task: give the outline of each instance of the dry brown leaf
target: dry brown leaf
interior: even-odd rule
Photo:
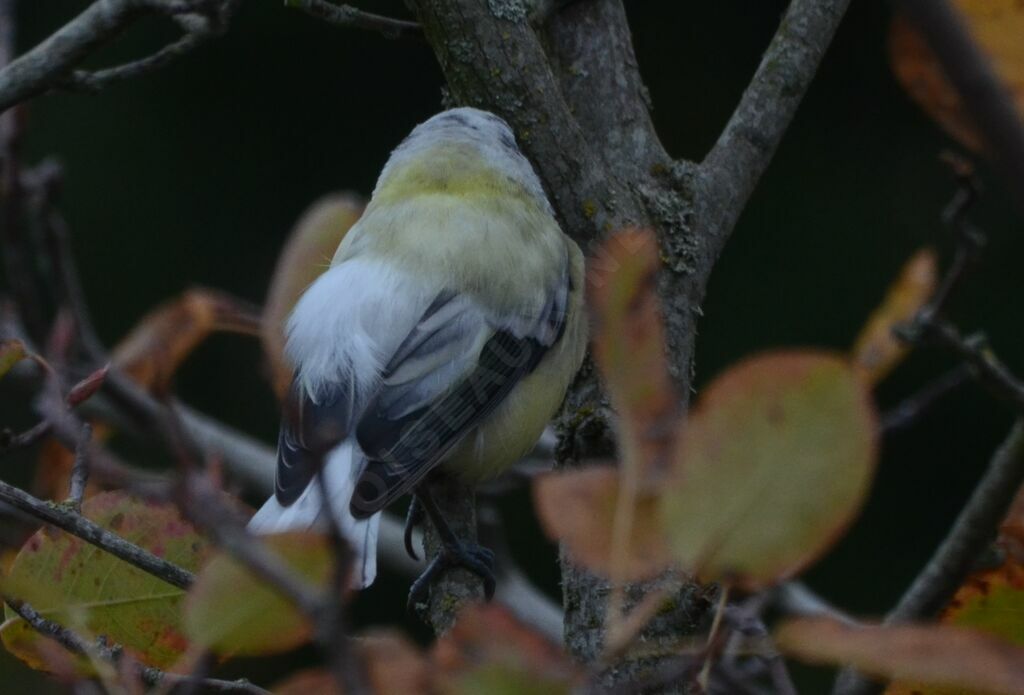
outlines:
[[[809,663],[850,665],[861,671],[882,678],[914,683],[924,687],[962,688],[973,694],[1024,695],[1024,649],[993,636],[965,628],[942,625],[852,627],[829,618],[793,620],[785,623],[776,631],[776,643],[783,652]]]
[[[906,18],[896,15],[893,20],[889,40],[890,61],[896,77],[914,100],[950,135],[970,150],[980,153],[986,149],[983,135],[975,127],[958,94],[945,75],[937,58],[912,24]],[[955,0],[954,4],[966,20],[972,35],[989,58],[998,76],[1012,93],[1020,112],[1024,113],[1024,6],[1017,0]]]
[[[874,384],[882,381],[908,352],[909,348],[893,335],[893,328],[898,325],[910,321],[934,293],[938,282],[938,257],[932,248],[924,248],[915,253],[904,266],[898,278],[890,287],[884,300],[871,315],[854,344],[851,357],[854,366],[868,382]]]
[[[194,289],[185,293],[181,298],[165,304],[148,313],[118,345],[114,352],[114,362],[145,389],[159,392],[167,389],[174,373],[193,350],[214,331],[254,334],[259,330],[259,317],[251,307],[229,295],[206,289]]]

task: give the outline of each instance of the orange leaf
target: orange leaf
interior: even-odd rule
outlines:
[[[351,226],[359,219],[365,204],[358,196],[348,193],[338,193],[321,198],[307,209],[291,231],[277,262],[268,292],[261,327],[261,335],[274,390],[279,397],[283,397],[291,381],[291,366],[287,364],[284,355],[284,322],[300,296],[318,276],[328,268],[338,246]]]
[[[880,382],[907,354],[908,348],[892,334],[894,326],[910,321],[934,293],[938,282],[938,261],[935,252],[928,247],[919,251],[905,264],[899,277],[889,290],[881,305],[872,313],[857,339],[852,350],[851,358],[854,365],[867,381],[872,384]]]
[[[1024,649],[992,636],[962,628],[942,625],[924,626],[878,626],[852,627],[830,619],[800,619],[785,623],[776,631],[776,642],[780,650],[802,660],[813,663],[850,665],[866,673],[882,678],[899,680],[927,686],[962,688],[974,694],[1024,695]]]
[[[951,136],[973,152],[983,152],[986,147],[983,135],[978,132],[964,106],[961,98],[945,75],[937,58],[912,24],[906,18],[895,16],[892,24],[889,41],[890,60],[896,77],[914,100]],[[1024,113],[1024,9],[1017,0],[955,0],[954,4],[964,18],[973,37],[989,58],[997,74],[1012,93],[1020,111]]]
[[[165,304],[147,314],[119,344],[114,352],[114,362],[144,388],[157,391],[166,390],[174,373],[191,352],[213,332],[220,331],[253,334],[258,330],[259,320],[252,309],[240,301],[225,294],[205,289],[194,289],[187,292],[179,299]]]

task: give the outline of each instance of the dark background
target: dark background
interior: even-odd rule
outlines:
[[[25,163],[55,154],[67,167],[62,208],[71,226],[83,280],[102,339],[112,345],[150,308],[196,284],[219,288],[260,303],[279,249],[292,223],[308,203],[327,192],[348,188],[367,195],[391,148],[416,124],[441,108],[441,76],[425,43],[388,41],[376,35],[336,29],[281,6],[278,0],[248,0],[227,36],[171,68],[95,96],[63,94],[37,99],[31,109]],[[814,84],[715,271],[700,326],[697,385],[750,352],[780,346],[813,345],[846,349],[908,255],[924,244],[936,243],[948,260],[949,239],[938,218],[954,187],[937,155],[954,145],[909,101],[889,72],[886,53],[887,3],[855,1]],[[1009,411],[970,386],[909,432],[887,440],[871,499],[851,533],[806,577],[815,590],[856,614],[881,614],[892,604],[945,532],[1010,422]],[[785,3],[780,0],[720,0],[714,3],[633,1],[627,3],[641,68],[652,96],[657,127],[671,154],[698,160],[714,141],[770,39]],[[984,329],[1009,365],[1024,371],[1024,340],[1015,298],[1020,294],[1021,225],[998,182],[982,167],[987,189],[974,217],[992,237],[984,266],[958,297],[953,310],[965,329]],[[249,338],[214,337],[191,358],[176,380],[182,399],[268,441],[276,435],[277,407],[262,377],[259,345]],[[539,534],[525,493],[502,504],[513,553],[546,590],[558,596],[556,556]],[[420,636],[423,631],[402,616],[407,580],[386,573],[354,608],[360,623],[397,622]],[[20,50],[33,45],[88,3],[68,0],[21,1]],[[942,354],[923,352],[912,357],[879,390],[880,403],[892,404],[953,364]],[[171,26],[154,19],[133,29],[97,57],[96,66],[142,54],[175,36]],[[0,680],[6,693],[40,685],[5,654],[0,655]],[[228,667],[247,676],[268,676],[283,659]],[[363,3],[370,10],[406,16],[399,2]],[[802,672],[806,693],[824,692],[824,681]]]

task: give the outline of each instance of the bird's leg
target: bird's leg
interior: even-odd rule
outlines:
[[[488,600],[492,599],[496,586],[496,581],[494,573],[494,552],[479,545],[460,541],[451,530],[432,498],[426,485],[421,485],[416,494],[422,508],[436,530],[442,545],[439,553],[431,561],[426,569],[412,585],[407,605],[410,610],[420,603],[426,602],[431,584],[445,571],[452,568],[462,567],[477,575],[483,582],[485,595]]]
[[[418,496],[415,492],[411,496],[410,503],[407,512],[404,529],[404,543],[407,554],[414,560],[418,561],[419,558],[415,551],[413,543],[413,534],[416,528],[422,524],[424,517],[424,511]]]

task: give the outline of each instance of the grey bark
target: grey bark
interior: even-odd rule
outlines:
[[[849,0],[794,0],[751,83],[718,143],[703,164],[673,160],[663,149],[653,127],[621,0],[579,0],[555,15],[539,36],[530,25],[524,0],[409,0],[439,61],[456,102],[495,111],[511,124],[523,149],[536,167],[565,230],[585,248],[616,230],[631,224],[656,229],[665,263],[660,279],[671,367],[681,394],[690,394],[696,320],[712,268],[751,192],[765,169],[815,73]],[[608,583],[562,557],[566,644],[577,659],[592,663],[600,653]],[[610,440],[603,414],[608,411],[592,368],[586,367],[574,385],[560,423],[563,443],[558,452],[562,465],[573,465],[595,449],[606,453]],[[707,591],[690,583],[642,635],[646,647],[696,632],[704,622],[710,607]],[[628,656],[605,673],[606,685],[643,682],[644,673],[656,665],[656,657],[630,661]],[[627,587],[627,606],[648,592],[650,584]]]

